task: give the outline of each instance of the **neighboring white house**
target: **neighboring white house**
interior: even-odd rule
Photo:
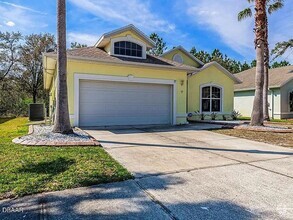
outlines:
[[[287,66],[269,70],[269,109],[270,117],[274,119],[280,119],[293,118],[293,66]],[[251,116],[255,90],[255,68],[247,70],[234,75],[240,79],[243,83],[234,85],[234,109],[240,112],[242,116],[249,117]]]

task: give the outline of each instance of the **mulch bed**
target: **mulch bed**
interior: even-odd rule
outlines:
[[[73,130],[73,134],[63,135],[65,134],[54,133],[52,132],[53,128],[53,126],[41,125],[30,125],[28,135],[16,138],[12,140],[15,143],[23,145],[32,146],[99,146],[100,144],[98,141],[82,130],[78,128],[74,128]]]

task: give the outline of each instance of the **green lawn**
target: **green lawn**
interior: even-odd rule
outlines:
[[[17,118],[12,120],[4,119],[0,119],[0,199],[8,198],[48,191],[52,191],[97,184],[124,180],[132,178],[131,174],[110,156],[100,147],[34,147],[28,147],[14,144],[10,141],[15,137],[24,135],[28,132],[27,118]]]
[[[250,120],[252,118],[248,117],[246,117],[240,116],[242,117],[238,117],[237,120]]]

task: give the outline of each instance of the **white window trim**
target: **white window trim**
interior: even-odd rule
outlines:
[[[176,98],[177,90],[177,84],[176,80],[157,79],[151,78],[142,78],[134,77],[133,75],[125,76],[116,76],[102,75],[88,74],[78,73],[74,73],[74,126],[79,126],[79,99],[80,91],[79,93],[80,85],[80,80],[91,80],[121,82],[146,83],[155,84],[160,84],[171,85],[172,95],[171,93],[172,103],[171,124],[174,125],[176,124],[177,110],[177,96]]]
[[[209,84],[204,84],[200,85],[200,113],[208,113],[210,114],[214,112],[211,111],[202,111],[202,89],[203,87],[207,87],[210,86],[219,88],[221,92],[220,95],[221,95],[220,102],[220,110],[219,112],[215,112],[215,113],[219,114],[223,114],[223,110],[224,96],[223,97],[224,92],[224,88],[221,86],[217,84],[211,83],[207,83]],[[212,92],[212,90],[209,91]]]
[[[113,55],[123,57],[139,59],[146,59],[146,44],[134,38],[130,35],[125,36],[127,37],[120,37],[111,39],[111,42],[110,55]],[[142,46],[142,57],[129,56],[125,55],[115,54],[114,51],[114,44],[120,41],[127,41],[135,43],[141,46]]]

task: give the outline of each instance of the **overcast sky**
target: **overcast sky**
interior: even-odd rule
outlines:
[[[104,33],[131,23],[135,25],[147,34],[155,32],[162,36],[167,43],[169,48],[175,46],[182,45],[189,51],[193,45],[199,50],[201,49],[209,51],[218,48],[229,56],[240,60],[249,62],[255,57],[254,53],[253,36],[253,17],[241,22],[236,21],[238,12],[244,8],[251,6],[246,0],[67,0],[67,32],[68,42],[75,42],[84,43],[90,46],[96,42],[100,35]],[[19,31],[25,34],[45,32],[56,33],[56,0],[10,0],[0,1],[0,31]],[[286,40],[293,37],[293,0],[285,0],[285,7],[269,17],[270,29],[270,46],[273,47],[276,42]],[[291,51],[281,57],[293,63],[293,52]]]

